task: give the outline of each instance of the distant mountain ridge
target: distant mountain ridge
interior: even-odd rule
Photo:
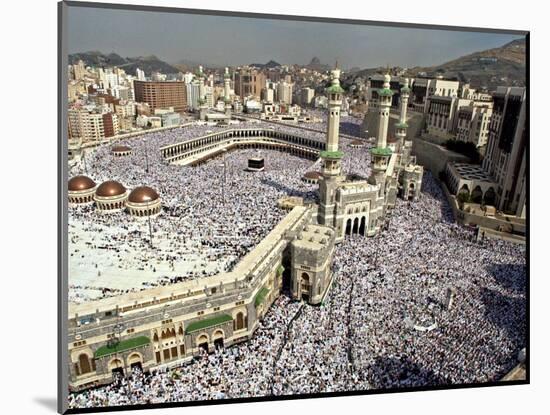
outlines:
[[[69,54],[69,63],[74,64],[81,60],[88,66],[97,66],[101,67],[116,66],[125,70],[126,73],[135,74],[137,68],[141,69],[149,76],[156,71],[167,74],[176,74],[181,71],[177,68],[161,60],[154,55],[135,57],[128,57],[124,58],[115,53],[104,54],[98,51],[91,51],[79,53]]]
[[[526,44],[525,39],[517,39],[499,47],[477,52],[460,57],[439,65],[427,67],[415,67],[407,69],[406,76],[415,77],[424,73],[428,76],[441,76],[445,78],[455,78],[462,82],[469,82],[475,88],[483,87],[492,90],[501,85],[524,86],[526,77]],[[353,78],[370,76],[376,73],[384,73],[387,69],[383,67],[361,69],[350,74]]]
[[[258,68],[263,69],[271,69],[282,66],[279,63],[273,60],[271,60],[266,63],[266,64],[255,63],[249,64],[249,66]]]
[[[522,38],[510,42],[500,47],[490,49],[469,54],[439,65],[428,67],[417,67],[409,69],[409,73],[416,74],[423,72],[434,75],[436,74],[445,77],[454,77],[463,82],[469,82],[475,87],[485,87],[492,89],[499,85],[503,85],[524,86],[526,77],[526,40]]]

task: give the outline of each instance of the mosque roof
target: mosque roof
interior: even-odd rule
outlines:
[[[120,183],[113,180],[109,180],[104,182],[97,188],[96,192],[96,196],[105,197],[109,197],[121,195],[126,192],[126,188]]]
[[[124,145],[115,145],[117,146],[113,146],[111,149],[112,152],[124,152],[131,151],[131,147]]]
[[[129,194],[128,201],[134,203],[145,203],[153,201],[159,199],[158,193],[152,188],[147,186],[140,186],[133,189]]]
[[[68,191],[79,191],[88,190],[93,188],[97,185],[92,179],[86,176],[82,175],[78,175],[71,178],[68,182]]]
[[[304,174],[304,178],[317,180],[321,177],[321,173],[317,171],[309,171]]]

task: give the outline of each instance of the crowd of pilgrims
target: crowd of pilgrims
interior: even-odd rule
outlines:
[[[277,208],[277,199],[286,195],[303,197],[307,201],[316,201],[316,187],[301,180],[304,173],[310,170],[320,170],[320,163],[272,150],[240,150],[228,153],[225,158],[225,182],[222,155],[194,168],[167,164],[162,157],[159,147],[192,139],[227,128],[209,125],[194,125],[172,130],[153,133],[117,142],[131,148],[131,156],[113,157],[110,145],[104,145],[87,154],[70,172],[70,176],[86,174],[98,184],[106,180],[117,180],[128,189],[144,185],[150,186],[158,192],[162,201],[162,212],[151,219],[153,242],[151,247],[148,231],[148,222],[131,216],[125,211],[102,214],[92,205],[73,207],[69,210],[69,254],[76,273],[97,273],[97,279],[83,278],[86,283],[79,282],[77,275],[70,284],[69,301],[80,302],[211,275],[231,270],[236,263],[264,238],[284,216],[286,212]],[[348,148],[349,140],[343,139],[342,147],[351,154],[343,170],[368,177],[370,157],[366,148]],[[143,281],[135,287],[120,288],[109,286],[109,278],[100,278],[116,271],[143,271]],[[228,128],[273,127],[278,130],[321,141],[325,140],[325,134],[281,125],[274,126],[249,122],[245,122]],[[265,158],[265,172],[245,172],[249,157],[259,156]],[[184,271],[178,265],[190,263]]]
[[[375,237],[349,236],[336,248],[333,269],[333,283],[321,306],[311,306],[298,301],[292,301],[283,293],[270,308],[250,341],[198,356],[192,362],[173,369],[156,370],[145,374],[137,371],[111,385],[69,395],[70,407],[89,407],[294,394],[442,385],[494,381],[499,379],[515,365],[518,351],[526,346],[526,253],[524,245],[479,237],[474,230],[454,224],[451,210],[439,185],[428,171],[424,177],[421,198],[413,203],[398,199],[383,232]],[[446,307],[446,293],[450,287],[457,293],[450,308]]]

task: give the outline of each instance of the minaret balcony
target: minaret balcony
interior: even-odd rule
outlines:
[[[325,150],[320,152],[320,157],[324,159],[335,159],[335,160],[343,158],[344,153],[341,151],[327,151]]]
[[[375,147],[370,150],[371,155],[374,156],[385,157],[389,157],[392,155],[392,151],[390,148],[386,147],[386,148],[379,147]]]

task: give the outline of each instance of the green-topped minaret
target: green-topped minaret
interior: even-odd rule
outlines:
[[[381,189],[384,185],[385,179],[385,172],[392,154],[392,150],[387,147],[387,137],[391,104],[393,92],[390,88],[391,75],[388,72],[384,77],[383,88],[378,90],[378,108],[379,118],[377,139],[376,146],[370,150],[371,154],[371,161],[373,170],[373,174],[370,179],[371,183],[381,184]]]
[[[341,170],[341,162],[343,155],[338,146],[339,140],[340,111],[342,103],[342,99],[344,91],[340,84],[340,70],[337,66],[331,72],[331,81],[330,85],[326,90],[328,97],[327,132],[325,151],[321,151],[320,155],[323,161],[322,178],[319,182],[319,194],[320,202],[318,218],[320,224],[324,224],[330,226],[335,226],[335,195],[338,184],[342,181]]]

